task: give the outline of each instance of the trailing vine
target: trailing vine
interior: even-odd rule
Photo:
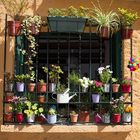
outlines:
[[[26,59],[25,63],[28,67],[29,73],[31,78],[29,79],[35,79],[32,77],[36,75],[34,74],[33,73],[33,58],[36,57],[37,53],[36,48],[38,45],[36,41],[36,39],[34,35],[39,33],[39,30],[41,26],[42,22],[41,17],[37,15],[33,16],[26,16],[23,21],[22,24],[23,33],[28,41],[29,43],[28,49],[26,50],[22,50],[22,54],[25,55]],[[34,32],[32,30],[33,28]]]

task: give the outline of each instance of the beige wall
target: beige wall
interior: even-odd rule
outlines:
[[[32,139],[41,140],[53,140],[57,139],[64,140],[102,140],[100,139],[109,140],[113,139],[116,140],[139,140],[140,138],[140,97],[139,93],[140,77],[140,72],[138,71],[133,74],[133,92],[134,112],[133,110],[134,115],[132,131],[129,133],[116,133],[118,132],[112,133],[77,133],[71,134],[65,133],[67,134],[47,133],[8,133],[10,132],[6,133],[1,132],[0,135],[0,140],[14,140],[18,139],[23,140],[27,139],[34,140]],[[33,0],[32,7],[33,8],[27,11],[26,12],[30,14],[37,14],[37,13],[43,16],[46,16],[48,7],[59,7],[57,8],[67,7],[71,5],[78,7],[78,6],[82,5],[86,7],[91,7],[91,5],[90,0]],[[5,17],[2,6],[0,6],[0,14],[1,12],[0,19],[0,117],[2,117],[2,102],[3,90],[2,86],[3,82],[3,72],[4,42],[4,19]],[[140,1],[130,0],[114,0],[112,7],[112,9],[116,9],[115,10],[119,7],[130,8],[136,10],[139,14],[140,16]],[[133,35],[133,53],[136,58],[140,58],[140,20],[139,20],[135,23],[134,27],[135,31]],[[12,66],[13,64],[14,50],[13,52],[14,46],[14,39],[8,37],[7,48],[7,54],[8,52],[7,61],[7,68],[8,72],[13,70]],[[130,56],[129,55],[129,44],[130,44],[129,40],[124,42],[124,58],[125,64],[124,62],[125,75],[128,75],[128,70],[126,67]],[[104,9],[108,9],[107,8],[109,4],[109,0],[100,0],[101,4]],[[96,4],[95,0],[94,3]],[[2,124],[2,119],[1,122]]]

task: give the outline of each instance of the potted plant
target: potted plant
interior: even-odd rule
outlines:
[[[44,110],[42,107],[38,107],[40,106],[36,103],[32,103],[31,101],[26,101],[25,104],[26,108],[25,108],[24,112],[27,116],[27,121],[28,123],[32,123],[35,122],[35,115],[42,114]]]
[[[93,19],[92,17],[91,22],[96,23],[97,25],[97,31],[101,37],[105,38],[109,38],[111,34],[112,35],[115,31],[118,31],[120,23],[120,21],[119,17],[117,13],[113,11],[108,11],[106,12],[102,10],[101,5],[99,8],[92,3],[93,7],[94,5],[93,13],[94,11]]]
[[[112,76],[112,72],[113,73],[110,69],[110,67],[108,64],[106,67],[102,67],[98,68],[98,71],[100,80],[104,85],[104,92],[110,92],[110,86],[109,82]]]
[[[13,101],[12,108],[16,113],[16,121],[19,123],[23,122],[24,120],[23,110],[25,109],[25,102],[27,99],[28,98],[24,97],[13,96],[12,103]]]
[[[121,88],[123,93],[130,93],[131,91],[131,89],[132,79],[127,77],[123,77],[125,78],[122,80]]]
[[[120,123],[121,119],[121,115],[124,111],[124,100],[122,95],[119,99],[112,99],[111,103],[111,107],[110,110],[111,108],[112,118],[112,122],[115,123]]]
[[[114,92],[118,92],[119,90],[120,84],[116,83],[118,82],[118,79],[116,78],[112,78],[112,91]]]
[[[37,84],[33,83],[35,79],[35,71],[31,71],[29,75],[30,82],[29,82],[27,86],[28,90],[28,92],[29,92],[33,93],[35,89],[35,85]]]
[[[102,117],[102,122],[106,124],[110,123],[110,114],[111,113],[107,112],[103,114]]]
[[[38,102],[41,103],[45,103],[46,99],[45,100],[45,95],[38,95]]]
[[[71,6],[67,8],[57,9],[59,8],[49,8],[48,13],[48,21],[49,29],[54,32],[83,32],[85,25],[88,14],[88,8],[82,7],[82,6],[78,9],[72,6]]]
[[[37,86],[37,88],[38,92],[42,93],[47,91],[47,85],[42,78],[40,81],[39,79],[39,82]],[[47,75],[48,71],[48,68],[46,67],[42,67],[42,68],[45,74],[46,73]]]
[[[81,79],[79,79],[79,82],[82,88],[82,92],[87,92],[89,87],[93,82],[91,79],[90,81],[88,77],[84,77]]]
[[[11,73],[7,72],[6,75],[6,80],[5,78],[6,84],[6,91],[11,92],[13,92],[14,82],[14,77],[15,76],[11,75]]]
[[[124,124],[126,121],[126,123],[130,123],[131,121],[132,111],[132,109],[133,111],[132,106],[127,106],[124,108],[123,119]]]
[[[27,74],[17,74],[19,75],[15,75],[16,87],[18,92],[24,92],[25,82],[24,84],[25,80],[29,79],[29,75]]]
[[[60,66],[54,65],[52,63],[49,73],[49,79],[50,81],[49,86],[49,90],[50,92],[54,92],[56,89],[57,83],[59,83],[60,77],[61,79],[60,74],[63,74],[63,72]]]
[[[49,124],[55,124],[57,120],[57,113],[55,109],[54,108],[50,108],[48,111],[47,116],[47,120]]]
[[[82,123],[86,123],[90,122],[90,117],[89,106],[83,105],[81,105],[80,108],[79,117],[79,121]]]
[[[70,100],[75,96],[76,96],[76,93],[70,96],[69,95],[69,90],[71,89],[67,88],[66,87],[64,84],[61,84],[60,81],[57,85],[57,87],[56,92],[52,94],[52,97],[54,99],[57,100],[57,103],[69,103]],[[57,94],[57,99],[54,98],[53,95],[56,94]]]
[[[78,120],[78,115],[75,111],[71,111],[70,114],[70,118],[72,123],[76,123]]]
[[[79,74],[78,74],[74,71],[72,71],[68,76],[68,80],[71,86],[72,90],[73,91],[77,91],[78,90],[77,87],[79,84]]]
[[[92,85],[91,86],[91,91],[95,93],[92,94],[92,99],[93,103],[99,103],[101,94],[105,91],[104,90],[102,82],[101,82],[94,80]]]
[[[27,38],[28,39],[30,40],[31,35],[33,37],[32,35],[35,35],[39,33],[39,30],[42,24],[41,16],[37,15],[33,15],[35,16],[27,16],[23,19],[22,24],[22,26],[23,32]]]
[[[21,1],[13,0],[12,1],[6,0],[1,0],[2,3],[8,15],[13,19],[15,20],[8,21],[8,34],[11,36],[19,35],[20,34],[21,26],[20,15],[21,17],[30,6],[30,4],[28,0],[19,0]]]
[[[137,12],[132,11],[127,9],[122,8],[118,8],[118,10],[120,14],[121,21],[122,27],[122,38],[124,39],[128,39],[132,38],[133,31],[132,26],[134,23],[139,17],[137,13]]]
[[[39,80],[39,81],[37,85],[37,91],[40,93],[45,93],[47,89],[47,86],[43,79]]]
[[[97,123],[101,123],[102,122],[102,118],[99,112],[97,111],[96,110],[93,114],[94,122]]]
[[[4,114],[4,121],[9,123],[12,122],[13,122],[14,118],[14,116],[12,112],[8,112]]]

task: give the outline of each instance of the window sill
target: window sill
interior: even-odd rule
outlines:
[[[20,132],[37,133],[85,133],[90,132],[88,133],[95,132],[130,132],[132,129],[132,125],[74,125],[70,126],[64,125],[60,126],[62,125],[43,126],[45,125],[1,125],[1,132]]]

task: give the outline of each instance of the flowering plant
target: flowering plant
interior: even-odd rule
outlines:
[[[13,98],[11,100],[12,104],[13,102],[12,106],[12,110],[18,112],[18,113],[22,113],[22,112],[25,107],[25,101],[28,99],[25,97],[21,97],[13,96]]]
[[[111,113],[116,114],[120,114],[124,112],[124,101],[123,103],[124,99],[122,95],[119,99],[112,99],[111,104]]]
[[[132,79],[127,77],[124,77],[123,81],[122,79],[122,84],[125,85],[131,85],[132,83]]]
[[[94,80],[92,85],[91,86],[91,90],[92,90],[97,93],[103,93],[104,92],[103,83],[98,81]]]
[[[41,106],[40,108],[37,103],[34,103],[34,105],[31,101],[27,101],[25,102],[26,108],[24,111],[25,115],[26,113],[28,117],[31,117],[33,115],[42,114],[44,110]]]
[[[127,106],[124,110],[124,112],[128,113],[132,113],[133,108],[131,107],[133,106]]]
[[[89,80],[89,78],[85,77],[81,78],[83,79],[79,79],[79,81],[82,87],[84,88],[88,88],[89,86],[93,84],[93,80]]]
[[[113,72],[110,70],[110,66],[108,64],[106,67],[102,67],[98,68],[98,72],[100,77],[101,82],[104,82],[102,83],[107,84],[109,81],[111,77]]]

